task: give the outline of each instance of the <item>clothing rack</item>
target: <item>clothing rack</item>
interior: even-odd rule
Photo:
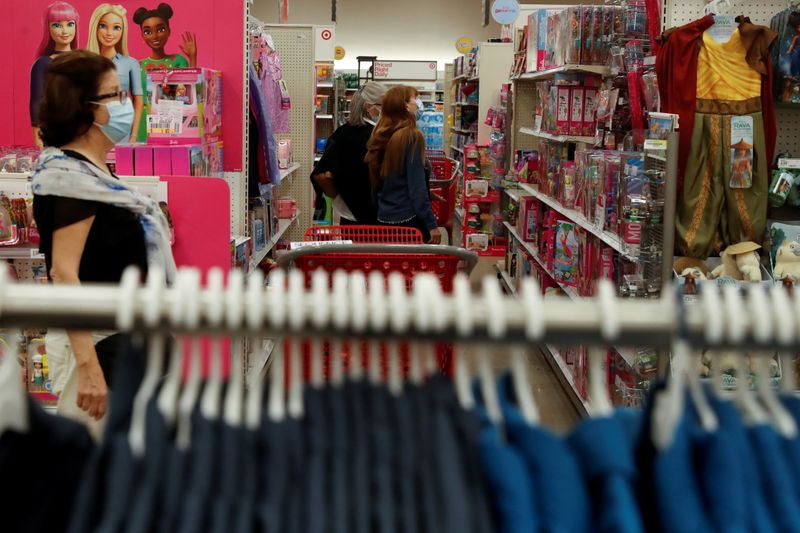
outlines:
[[[693,304],[677,297],[652,300],[615,299],[610,282],[600,283],[597,297],[575,301],[559,297],[543,299],[535,280],[525,279],[517,298],[503,295],[495,278],[484,278],[481,292],[472,293],[467,277],[457,276],[452,294],[444,294],[435,275],[417,275],[409,292],[403,275],[372,273],[367,280],[363,274],[337,272],[332,277],[320,270],[313,274],[311,287],[306,288],[302,272],[277,270],[271,274],[268,288],[259,272],[246,277],[240,270],[230,271],[226,288],[221,270],[210,271],[206,287],[201,286],[201,273],[195,269],[181,269],[173,287],[166,288],[160,272],[152,268],[146,286],[141,285],[136,269],[128,269],[119,286],[99,284],[69,285],[42,285],[11,282],[4,271],[0,271],[0,327],[50,327],[222,334],[273,337],[348,337],[415,340],[504,343],[634,345],[668,347],[681,338],[694,347],[800,350],[800,290],[754,284],[742,287],[702,284]]]

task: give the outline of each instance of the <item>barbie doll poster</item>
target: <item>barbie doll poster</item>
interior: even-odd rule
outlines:
[[[11,0],[10,19],[6,26],[9,30],[0,33],[0,42],[6,52],[0,59],[0,66],[7,82],[0,85],[0,121],[14,126],[0,129],[0,145],[33,145],[37,140],[38,104],[42,96],[44,75],[50,62],[59,55],[75,49],[88,49],[114,60],[122,89],[128,92],[137,111],[130,141],[141,140],[140,131],[146,121],[142,111],[142,76],[153,70],[187,67],[203,67],[222,71],[223,117],[223,137],[226,141],[225,170],[241,170],[242,112],[244,55],[243,50],[243,20],[244,0],[126,0],[109,3],[86,0]],[[180,102],[188,96],[175,93],[175,99]]]

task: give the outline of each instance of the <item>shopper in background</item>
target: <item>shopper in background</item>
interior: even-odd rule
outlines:
[[[344,225],[353,224],[369,225],[377,223],[377,210],[373,197],[369,174],[369,169],[365,161],[368,141],[381,114],[381,101],[388,89],[384,84],[370,80],[353,95],[348,122],[338,128],[329,139],[324,154],[315,167],[311,177],[318,195],[323,192],[332,199],[334,209],[340,216],[340,223]]]
[[[115,144],[128,141],[134,117],[133,104],[125,91],[120,90],[120,83],[112,60],[88,51],[75,51],[54,58],[47,71],[39,119],[42,140],[47,147],[41,154],[33,178],[33,211],[40,235],[40,249],[44,255],[49,277],[53,283],[76,284],[83,282],[119,283],[124,269],[130,265],[136,265],[144,275],[150,267],[162,268],[169,281],[175,272],[166,220],[156,202],[135,192],[119,182],[106,165],[106,156]],[[100,425],[92,422],[101,420],[106,412],[109,384],[113,363],[125,344],[123,336],[97,332],[49,330],[46,341],[53,391],[59,395],[58,412],[87,423],[95,436],[99,436]]]
[[[377,218],[380,223],[393,226],[415,227],[421,231],[425,241],[435,245],[441,242],[441,234],[432,209],[425,171],[425,145],[423,133],[417,128],[416,121],[424,108],[416,89],[406,86],[399,86],[388,90],[383,100],[380,119],[367,146],[368,152],[365,159],[369,167],[371,183],[377,198]]]

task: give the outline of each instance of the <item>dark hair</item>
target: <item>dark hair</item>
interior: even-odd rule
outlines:
[[[800,25],[800,12],[796,11],[792,11],[788,17],[787,25],[796,31],[797,26]]]
[[[59,147],[67,144],[87,132],[94,122],[94,105],[89,102],[96,96],[102,75],[115,69],[113,62],[109,59],[92,52],[81,50],[62,54],[53,59],[46,72],[44,82],[44,94],[39,113],[39,124],[42,139],[45,145]]]
[[[132,18],[133,22],[141,26],[145,20],[155,17],[163,19],[169,27],[169,21],[173,15],[173,9],[168,3],[160,3],[156,9],[149,10],[145,7],[141,7],[136,10]]]

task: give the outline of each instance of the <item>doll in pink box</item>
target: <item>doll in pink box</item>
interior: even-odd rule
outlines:
[[[40,103],[43,95],[44,81],[44,75],[52,59],[58,55],[77,48],[78,26],[80,17],[77,9],[67,2],[56,1],[46,7],[43,17],[44,30],[42,40],[37,50],[37,58],[32,67],[30,77],[30,90],[29,111],[34,140],[35,144],[40,147],[43,145],[39,135],[38,119]]]

